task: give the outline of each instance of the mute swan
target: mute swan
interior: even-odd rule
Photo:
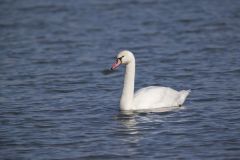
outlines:
[[[111,70],[118,68],[121,64],[125,64],[126,66],[125,76],[123,89],[120,101],[120,109],[123,110],[140,110],[160,108],[167,107],[174,107],[181,106],[190,92],[190,90],[187,90],[177,91],[168,87],[152,86],[146,87],[141,89],[134,93],[135,68],[135,59],[133,53],[129,51],[125,50],[126,51],[121,51],[117,56],[116,62],[112,64]]]

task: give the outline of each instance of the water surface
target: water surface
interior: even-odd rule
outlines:
[[[136,0],[110,1],[65,1],[1,0],[0,5],[0,143],[0,159],[34,159],[38,160],[49,159],[150,159],[238,159],[240,155],[240,140],[239,136],[240,126],[240,93],[240,68],[239,64],[240,54],[240,1],[226,0],[200,1]],[[117,53],[125,48],[135,53],[137,65],[135,85],[137,89],[151,85],[159,85],[171,87],[178,90],[185,89],[193,90],[182,108],[164,112],[142,112],[125,114],[119,111],[119,99],[121,92],[123,80],[123,67],[111,75],[106,69],[110,68]]]

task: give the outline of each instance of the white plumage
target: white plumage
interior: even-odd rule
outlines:
[[[150,86],[141,89],[135,92],[133,100],[133,110],[145,109],[149,109],[166,107],[181,106],[184,102],[190,91],[188,90],[183,90],[179,92],[173,89],[168,87]]]
[[[113,64],[111,69],[115,69],[122,64],[126,64],[126,68],[123,88],[122,95],[120,101],[120,109],[123,110],[137,110],[154,109],[168,107],[174,107],[181,106],[190,92],[190,90],[187,90],[177,91],[173,89],[168,87],[152,86],[147,87],[139,90],[134,93],[135,68],[135,59],[133,53],[129,51],[123,51],[118,54],[116,62]]]

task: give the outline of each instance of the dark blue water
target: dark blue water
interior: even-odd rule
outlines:
[[[86,1],[62,0],[54,1],[43,0],[39,1],[29,0],[1,0],[0,5],[0,159],[33,159],[37,160],[54,159],[60,160],[75,159],[170,159],[238,159],[240,155],[240,58],[240,1],[234,0],[204,0],[200,1],[156,0],[144,0],[100,1],[96,0]],[[119,111],[119,99],[122,88],[124,69],[120,68],[117,72],[110,74],[107,70],[114,61],[113,57],[122,49],[128,49],[135,53],[137,65],[136,78],[136,89],[152,85],[168,86],[177,89],[191,89],[192,91],[186,102],[184,107],[169,112],[123,113]]]

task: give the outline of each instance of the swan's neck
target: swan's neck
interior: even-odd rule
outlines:
[[[125,73],[124,84],[121,98],[120,102],[120,106],[121,110],[128,110],[132,109],[133,106],[132,105],[134,93],[134,88],[135,72],[135,60],[133,60],[133,61],[126,65],[126,69]]]

